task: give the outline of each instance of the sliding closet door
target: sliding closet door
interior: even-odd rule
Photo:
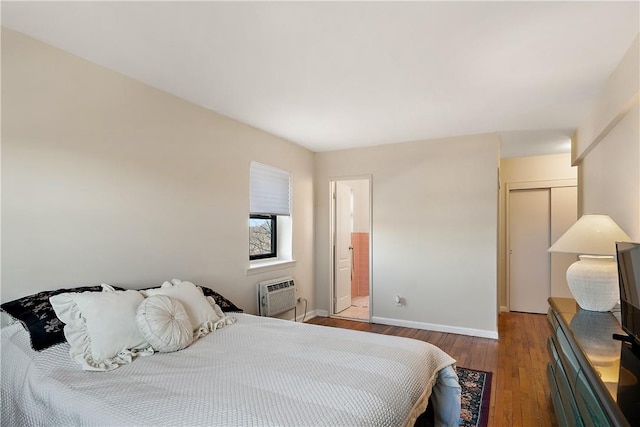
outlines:
[[[524,189],[514,189],[509,191],[508,223],[509,247],[508,262],[509,310],[536,313],[546,313],[548,306],[547,297],[572,297],[565,280],[567,268],[578,258],[573,254],[549,254],[547,250],[577,219],[577,186],[572,186]]]
[[[509,290],[509,310],[536,313],[545,313],[548,307],[547,299],[550,295],[550,256],[547,250],[550,245],[550,189],[511,190],[509,194]]]

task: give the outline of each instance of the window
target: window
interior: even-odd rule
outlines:
[[[249,260],[273,259],[280,260],[291,259],[291,222],[289,218],[291,214],[290,203],[290,172],[256,162],[252,162],[250,166],[250,202],[249,225]]]
[[[277,215],[258,215],[250,214],[249,241],[249,250],[250,260],[273,258],[277,257]]]

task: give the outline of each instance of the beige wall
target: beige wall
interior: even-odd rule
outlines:
[[[545,182],[546,186],[551,181],[557,181],[556,186],[565,181],[577,181],[577,167],[571,167],[571,153],[549,155],[503,159],[500,163],[500,178],[501,182],[499,212],[499,242],[498,271],[499,307],[504,311],[507,306],[507,282],[506,278],[507,264],[506,217],[506,201],[507,185],[518,183],[532,183]]]
[[[496,282],[498,180],[497,176],[499,139],[495,133],[438,140],[413,142],[316,154],[315,196],[316,236],[316,279],[318,308],[328,312],[330,305],[330,179],[372,175],[372,249],[373,265],[372,284],[373,296],[372,315],[375,322],[418,327],[482,336],[497,337]],[[394,298],[397,293],[404,298],[405,306],[397,307]]]
[[[637,36],[625,56],[610,77],[598,100],[576,132],[573,139],[573,148],[574,162],[580,166],[579,183],[579,213],[608,213],[634,241],[640,241],[640,111],[638,101],[640,97],[640,42]]]
[[[2,302],[44,289],[105,283],[137,287],[156,285],[174,277],[213,287],[249,312],[256,312],[256,282],[291,273],[297,280],[300,296],[308,298],[310,310],[315,308],[313,278],[313,152],[217,114],[9,30],[2,29]],[[293,268],[246,276],[248,261],[248,219],[249,163],[254,160],[293,172],[293,255],[297,262]]]
[[[564,154],[559,154],[503,159],[500,162],[500,174],[502,183],[517,182],[530,182],[554,180],[571,180],[577,178],[577,168],[571,165],[571,156],[569,152]],[[502,186],[502,193],[504,192],[505,186]]]

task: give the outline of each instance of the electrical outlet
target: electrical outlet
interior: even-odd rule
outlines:
[[[302,299],[303,298],[299,297],[297,299],[297,303],[300,303]]]
[[[396,305],[399,307],[402,306],[403,299],[399,296],[401,295],[396,295],[395,298]]]

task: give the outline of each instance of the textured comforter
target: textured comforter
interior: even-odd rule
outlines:
[[[184,350],[172,353],[159,353],[137,359],[132,363],[110,372],[84,372],[71,359],[67,342],[40,352],[31,351],[27,332],[18,323],[2,329],[2,374],[1,379],[2,425],[59,425],[240,426],[393,426],[412,425],[416,417],[424,410],[438,371],[454,363],[453,359],[435,346],[416,340],[291,322],[236,313],[236,323],[206,336]]]

